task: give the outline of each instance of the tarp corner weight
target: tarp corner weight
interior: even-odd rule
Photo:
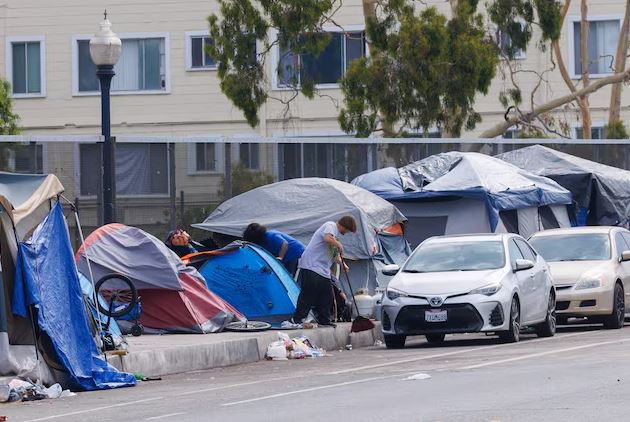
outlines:
[[[136,384],[133,374],[119,372],[102,360],[90,331],[83,301],[81,287],[61,206],[58,202],[28,240],[19,244],[15,287],[12,303],[13,313],[25,315],[29,306],[33,305],[36,311],[39,328],[49,336],[58,359],[68,373],[71,389],[92,390],[131,386]]]

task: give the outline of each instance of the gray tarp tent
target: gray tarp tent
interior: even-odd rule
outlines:
[[[319,178],[303,178],[283,181],[257,188],[237,196],[224,202],[201,223],[192,225],[196,228],[232,236],[240,237],[249,223],[257,222],[271,229],[282,231],[307,244],[313,234],[325,221],[334,221],[347,214],[354,216],[358,224],[357,234],[343,236],[340,240],[344,246],[346,257],[350,259],[352,285],[354,289],[368,287],[372,292],[377,284],[377,269],[379,257],[388,254],[383,254],[384,243],[392,242],[391,237],[385,242],[380,241],[379,234],[388,228],[406,220],[395,206],[366,190],[338,180]],[[388,255],[400,257],[400,252]],[[399,243],[404,241],[401,235]]]
[[[427,238],[435,235],[498,232],[512,232],[528,236],[541,229],[557,227],[566,227],[571,225],[567,208],[571,203],[571,193],[550,179],[533,174],[498,159],[477,153],[466,153],[455,151],[434,155],[400,168],[386,168],[364,174],[351,182],[375,193],[391,202],[407,217],[406,232],[407,238],[414,247]]]
[[[22,375],[52,380],[51,374],[36,373],[37,363],[30,320],[12,315],[11,304],[17,253],[17,242],[25,239],[43,220],[50,210],[53,203],[65,189],[55,175],[26,175],[6,173],[0,173],[0,257],[2,268],[0,283],[0,375]],[[45,365],[41,365],[40,370],[48,369]]]
[[[630,171],[625,170],[605,165],[568,154],[540,145],[533,145],[496,156],[503,160],[535,174],[551,178],[571,192],[574,199],[580,207],[588,210],[587,225],[619,225],[626,224],[630,219]]]

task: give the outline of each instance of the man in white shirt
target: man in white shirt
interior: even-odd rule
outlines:
[[[320,325],[334,325],[330,320],[330,313],[332,302],[331,277],[331,268],[334,262],[342,263],[341,257],[343,253],[343,247],[337,238],[348,233],[356,233],[357,225],[354,217],[348,215],[341,218],[336,222],[330,221],[325,223],[315,232],[301,257],[298,266],[300,270],[298,279],[301,289],[293,319],[294,323],[301,323],[308,314],[311,308],[315,307]],[[347,272],[349,268],[343,263],[343,270]]]

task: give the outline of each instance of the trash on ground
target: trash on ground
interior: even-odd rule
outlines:
[[[380,340],[376,340],[374,344],[375,347],[380,347],[384,345],[384,343]]]
[[[267,346],[266,358],[270,360],[279,360],[296,359],[313,358],[326,356],[326,352],[322,349],[315,346],[306,336],[302,336],[291,338],[285,333],[279,331],[278,336],[278,340],[271,343]]]
[[[47,388],[41,384],[16,379],[12,379],[8,384],[0,385],[0,402],[29,401],[48,399],[54,399],[66,397],[70,397],[76,395],[68,390],[63,390],[61,386],[57,383]]]
[[[347,344],[345,347],[346,350],[352,350],[353,348],[352,344]]]
[[[285,320],[287,321],[283,321],[280,326],[281,329],[301,329],[303,328],[302,324],[300,324],[294,323],[289,320]]]
[[[404,379],[405,380],[419,380],[430,379],[431,377],[430,375],[422,373],[418,373],[410,376]]]

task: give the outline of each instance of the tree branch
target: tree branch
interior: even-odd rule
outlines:
[[[617,83],[626,82],[630,80],[630,69],[624,70],[624,72],[612,75],[598,80],[587,87],[575,91],[570,94],[560,97],[541,105],[524,115],[522,120],[527,121],[532,121],[540,115],[546,113],[566,104],[576,100],[581,97],[595,92],[605,86]],[[482,138],[493,138],[501,135],[507,130],[521,121],[521,117],[513,117],[488,129],[479,136]]]
[[[622,72],[626,66],[626,59],[629,45],[628,40],[628,35],[630,24],[630,0],[627,0],[623,23],[620,31],[614,65],[614,73]],[[622,85],[620,83],[613,85],[611,93],[608,124],[611,126],[616,122],[620,120],[621,96]]]

